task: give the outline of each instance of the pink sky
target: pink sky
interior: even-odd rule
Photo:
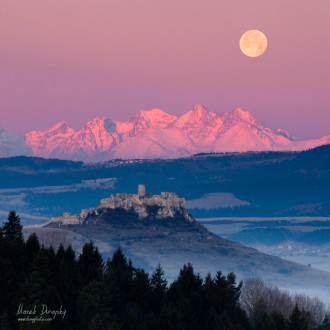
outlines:
[[[66,120],[74,128],[80,128],[84,123],[96,116],[106,116],[115,120],[126,120],[141,109],[159,108],[171,114],[179,115],[191,109],[195,103],[202,103],[210,110],[220,112],[240,107],[253,113],[257,118],[271,127],[287,129],[298,138],[315,138],[330,134],[330,0],[322,0],[152,0],[0,0],[0,127],[19,133],[48,128],[59,121]],[[269,44],[266,53],[258,58],[248,58],[241,53],[238,44],[241,35],[249,29],[259,29],[267,36]]]

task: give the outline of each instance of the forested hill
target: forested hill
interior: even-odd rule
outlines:
[[[204,278],[197,274],[190,263],[183,265],[173,282],[168,284],[160,265],[150,274],[143,269],[134,267],[119,248],[105,261],[92,241],[84,245],[81,255],[77,256],[71,246],[65,247],[61,244],[57,249],[41,245],[36,234],[31,235],[24,241],[19,216],[13,211],[8,214],[8,220],[0,228],[0,328],[8,330],[13,329],[119,329],[165,329],[217,329],[258,330],[266,329],[299,330],[305,329],[328,330],[330,325],[325,306],[319,299],[300,295],[292,295],[275,287],[268,287],[259,279],[251,279],[237,284],[234,273],[224,274],[219,270],[213,277],[210,273]]]
[[[250,205],[216,208],[205,210],[191,209],[193,215],[202,217],[213,216],[285,216],[308,215],[329,216],[330,210],[329,185],[330,187],[330,144],[302,152],[259,152],[212,154],[199,154],[187,158],[160,160],[113,160],[108,162],[84,164],[80,162],[65,161],[23,157],[0,159],[0,188],[34,187],[78,184],[85,180],[92,180],[106,178],[115,178],[114,188],[94,189],[92,195],[88,188],[80,189],[73,193],[64,192],[40,195],[27,193],[26,199],[27,207],[43,209],[47,214],[58,215],[63,211],[78,212],[82,208],[95,206],[102,197],[119,192],[135,193],[137,184],[145,183],[148,191],[157,195],[162,191],[174,191],[188,200],[196,199],[210,193],[231,193],[240,200],[248,202]]]

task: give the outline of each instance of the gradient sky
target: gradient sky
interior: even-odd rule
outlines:
[[[330,0],[98,0],[0,0],[0,128],[19,133],[48,128],[59,121],[65,120],[76,129],[95,116],[106,116],[115,120],[127,120],[141,109],[159,108],[171,114],[180,115],[192,108],[195,103],[201,103],[211,110],[221,112],[240,107],[251,112],[269,127],[286,129],[298,138],[316,138],[330,134]],[[244,32],[251,29],[260,29],[268,37],[268,49],[260,58],[250,58],[243,55],[239,48],[239,39]]]

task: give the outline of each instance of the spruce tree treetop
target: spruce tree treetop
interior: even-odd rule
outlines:
[[[32,262],[35,256],[39,251],[40,249],[40,245],[39,240],[36,234],[37,233],[32,233],[26,241],[25,246],[29,262]]]
[[[151,281],[151,285],[153,289],[153,290],[157,290],[165,292],[167,288],[167,281],[164,277],[164,272],[160,264],[159,263],[157,267],[155,270],[152,275]]]
[[[3,235],[9,240],[14,241],[24,242],[23,237],[22,229],[23,227],[20,222],[20,217],[16,214],[17,213],[13,210],[9,212],[8,217],[8,221],[3,223],[2,231]]]

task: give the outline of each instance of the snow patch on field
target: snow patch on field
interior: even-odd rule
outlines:
[[[191,209],[214,209],[219,208],[232,207],[242,205],[250,205],[250,203],[246,201],[243,201],[235,197],[233,193],[210,193],[206,194],[202,197],[197,199],[189,200],[186,201],[187,207]]]

